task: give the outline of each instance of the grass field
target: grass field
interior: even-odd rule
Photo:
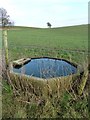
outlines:
[[[74,82],[72,86],[70,86],[70,90],[66,89],[65,84],[63,79],[59,80],[58,79],[54,81],[54,85],[52,81],[50,83],[46,81],[47,85],[43,82],[31,80],[20,76],[21,77],[15,76],[13,77],[9,76],[16,90],[17,91],[13,91],[10,85],[8,85],[6,81],[3,80],[3,118],[50,118],[87,118],[89,117],[88,110],[88,96],[89,98],[88,91],[88,81],[87,84],[84,90],[82,95],[78,95],[76,91],[80,82],[80,80],[85,79],[88,77],[83,75],[82,76],[77,76],[74,78]],[[88,25],[78,25],[80,26],[75,26],[56,28],[41,28],[19,27],[13,27],[9,29],[8,30],[8,40],[9,56],[9,60],[12,61],[15,59],[18,59],[24,57],[36,57],[45,56],[68,59],[76,63],[82,67],[85,68],[87,67],[88,55],[87,53],[88,49]],[[62,88],[65,90],[61,93],[60,94],[61,89]],[[73,78],[71,75],[71,79],[73,79]],[[60,83],[62,80],[62,84]],[[54,90],[54,86],[56,86],[55,88]],[[42,91],[43,89],[43,92],[39,92]]]
[[[80,26],[73,26],[69,27],[55,28],[48,29],[46,28],[47,29],[41,28],[43,29],[39,28],[30,28],[18,27],[20,28],[15,27],[15,30],[9,30],[8,33],[8,40],[9,44],[20,45],[35,45],[45,47],[61,48],[64,49],[83,50],[87,50],[88,44],[88,26],[86,25],[82,25]]]
[[[58,28],[50,28],[52,29],[44,28],[38,28],[20,27],[15,27],[11,29],[8,30],[8,39],[10,60],[22,58],[20,57],[32,57],[49,56],[53,57],[62,58],[73,59],[71,60],[80,64],[81,62],[85,61],[86,57],[85,51],[86,53],[88,50],[88,25],[80,25],[78,26],[74,26]]]

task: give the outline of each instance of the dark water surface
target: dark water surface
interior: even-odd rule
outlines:
[[[48,58],[34,58],[36,59],[31,59],[31,61],[21,67],[17,68],[13,68],[13,71],[17,73],[21,73],[32,76],[42,78],[51,78],[56,77],[65,76],[69,75],[74,74],[77,72],[77,68],[68,62],[63,60]]]

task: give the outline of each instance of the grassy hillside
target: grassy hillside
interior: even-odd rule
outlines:
[[[77,90],[81,81],[82,80],[86,81],[87,76],[85,75],[87,74],[81,74],[80,76],[78,75],[73,78],[71,75],[71,78],[73,80],[73,84],[71,81],[69,90],[66,88],[67,84],[65,84],[65,78],[63,79],[57,79],[52,82],[48,81],[46,85],[40,81],[34,81],[33,79],[29,79],[25,78],[22,76],[14,76],[10,75],[8,80],[11,80],[10,84],[14,85],[14,89],[12,90],[11,86],[7,84],[7,81],[2,80],[3,84],[3,89],[2,91],[3,95],[2,99],[3,103],[2,110],[2,114],[3,118],[56,118],[89,118],[88,106],[88,100],[89,96],[88,92],[89,86],[89,77],[88,79],[84,90],[82,95],[77,95]],[[88,50],[88,25],[79,25],[81,26],[76,26],[57,28],[53,28],[49,29],[45,28],[40,28],[18,27],[13,27],[8,30],[8,34],[9,54],[9,58],[10,60],[17,59],[24,57],[51,56],[51,57],[64,58],[69,59],[69,60],[74,62],[78,62],[79,67],[88,69],[87,68],[87,54],[84,52]],[[69,84],[70,77],[68,80],[67,78],[67,83]],[[6,70],[5,73],[6,75]]]
[[[52,29],[44,28],[36,28],[20,27],[16,27],[8,31],[8,38],[9,44],[20,45],[35,45],[45,47],[61,48],[66,49],[72,49],[87,50],[88,42],[88,26],[86,25],[82,25],[78,26],[65,27],[57,28],[50,28]]]
[[[61,58],[72,59],[73,62],[77,62],[81,64],[82,61],[82,64],[85,60],[86,58],[86,54],[85,56],[82,54],[78,54],[83,51],[85,51],[84,52],[88,50],[88,25],[81,25],[77,26],[72,26],[68,27],[54,28],[48,29],[50,28],[39,28],[21,27],[14,27],[9,29],[8,31],[8,35],[9,51],[9,55],[11,60],[16,59],[18,59],[24,57],[36,57],[45,56]],[[72,52],[73,51],[75,52]],[[76,52],[77,51],[79,52]]]

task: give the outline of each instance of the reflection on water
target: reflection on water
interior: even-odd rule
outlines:
[[[24,65],[22,66],[24,67],[17,68],[13,68],[13,71],[17,73],[21,73],[32,76],[42,78],[51,78],[55,77],[66,76],[71,74],[75,74],[77,72],[77,68],[69,63],[63,60],[54,59],[48,58],[38,58],[34,59],[31,59],[31,61]]]

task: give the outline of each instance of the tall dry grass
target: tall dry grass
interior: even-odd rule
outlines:
[[[3,84],[3,118],[11,117],[12,118],[55,118],[87,118],[89,117],[88,110],[88,94],[87,81],[86,84],[81,95],[78,95],[77,92],[78,86],[80,83],[82,81],[84,72],[81,74],[80,75],[78,71],[78,74],[64,77],[56,78],[55,79],[53,78],[50,80],[36,80],[36,79],[32,77],[28,77],[22,74],[14,74],[8,70],[4,69],[6,68],[4,66],[3,75],[3,79],[5,80]],[[84,62],[83,66],[82,66],[84,70],[87,70],[87,66],[88,66],[86,62]],[[70,55],[70,59],[72,62],[72,58]]]

